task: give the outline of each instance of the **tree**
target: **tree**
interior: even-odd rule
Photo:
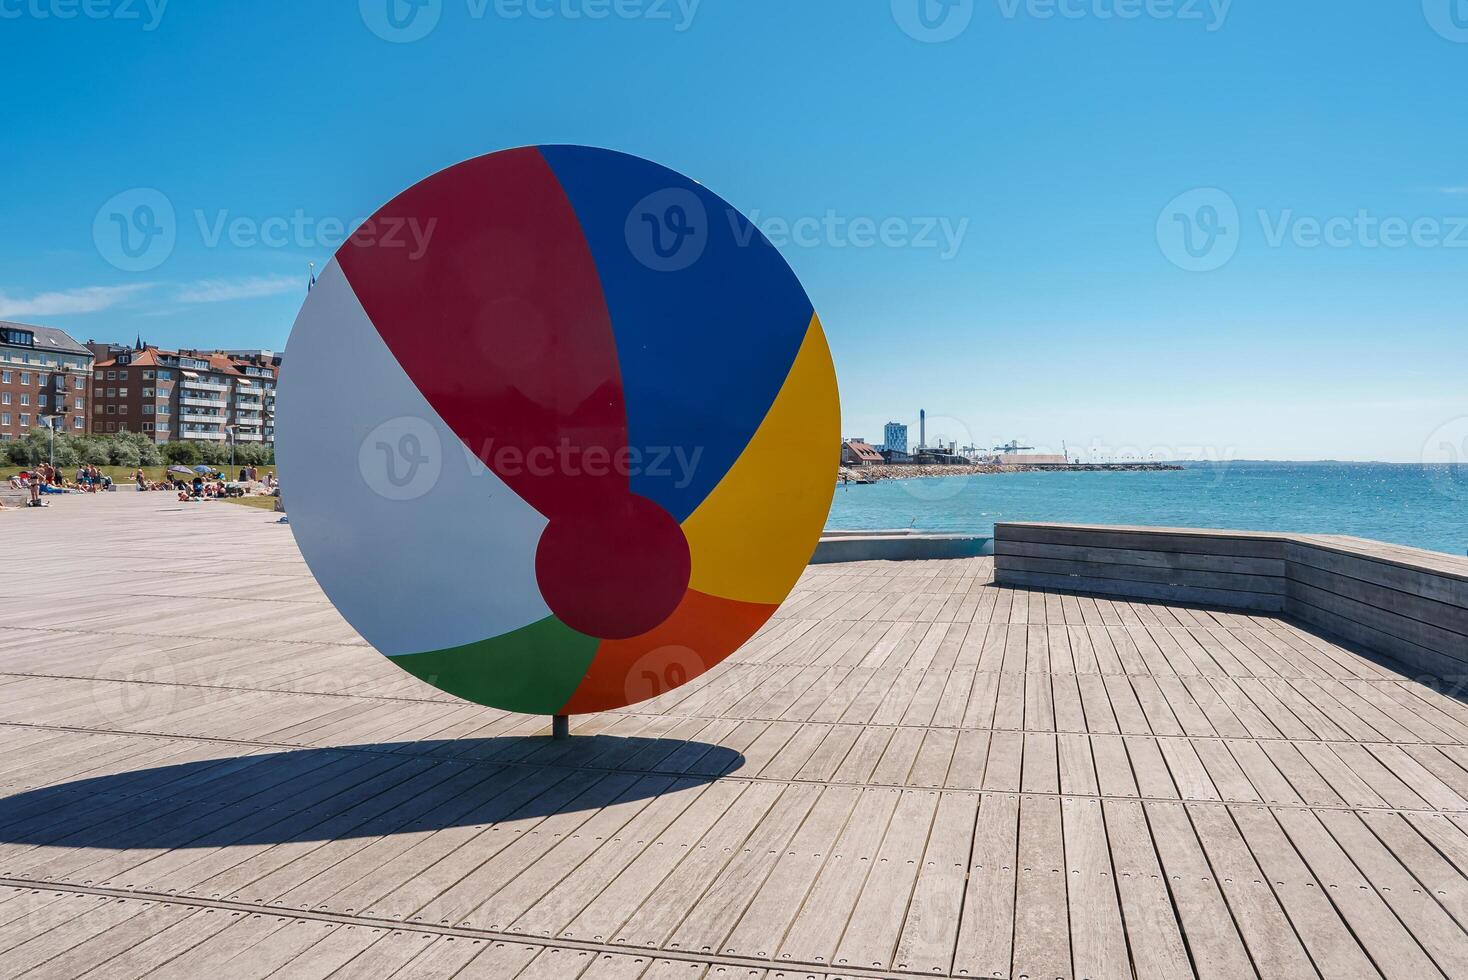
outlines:
[[[141,455],[137,446],[126,440],[114,440],[108,448],[109,454],[109,461],[112,465],[133,468],[141,465]]]
[[[200,455],[198,446],[191,442],[177,441],[164,444],[162,448],[162,456],[169,464],[178,465],[194,465],[200,463]]]
[[[107,439],[103,437],[92,437],[84,442],[79,448],[78,456],[80,462],[90,465],[100,466],[109,464],[111,456]]]
[[[209,441],[201,444],[199,450],[201,461],[205,464],[213,466],[221,466],[229,463],[229,448],[225,443]]]

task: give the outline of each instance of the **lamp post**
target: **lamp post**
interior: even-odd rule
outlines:
[[[235,435],[236,423],[225,423],[223,427],[225,431],[229,442],[230,450],[230,468],[232,472],[235,465]]]
[[[48,430],[49,435],[48,458],[49,465],[54,473],[54,444],[56,424],[59,416],[55,414],[49,414],[41,416],[43,423]]]

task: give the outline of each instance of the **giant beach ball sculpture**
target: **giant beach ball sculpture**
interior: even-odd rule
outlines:
[[[685,176],[633,156],[578,145],[513,149],[469,160],[426,178],[385,205],[341,246],[307,297],[286,347],[277,406],[277,455],[290,525],[310,569],[334,605],[366,640],[404,670],[460,698],[512,711],[557,715],[619,708],[665,693],[715,666],[753,635],[784,600],[813,553],[830,506],[840,450],[836,378],[822,328],[798,279],[770,242],[732,206]]]

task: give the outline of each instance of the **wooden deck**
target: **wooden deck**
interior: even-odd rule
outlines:
[[[628,711],[578,718],[570,744],[545,740],[546,720],[469,706],[424,687],[367,648],[323,598],[274,515],[224,504],[186,505],[127,491],[0,517],[0,977],[474,977],[562,980],[764,980],[839,977],[1438,977],[1468,977],[1468,710],[1462,690],[1414,679],[1279,618],[994,587],[990,559],[813,567],[773,623],[726,665],[682,689]]]

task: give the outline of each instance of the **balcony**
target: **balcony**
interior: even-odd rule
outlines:
[[[222,424],[226,420],[224,415],[212,415],[200,413],[183,412],[177,417],[184,422],[202,423],[216,425]]]
[[[208,398],[196,396],[181,395],[179,399],[181,404],[222,409],[226,407],[227,403],[224,399],[218,398]]]
[[[260,434],[240,433],[236,436],[236,441],[241,442],[262,442],[263,438]]]
[[[225,441],[225,434],[221,432],[208,432],[185,430],[179,432],[179,438],[193,440],[220,441]]]
[[[227,385],[199,380],[185,378],[180,381],[181,385],[186,388],[227,393],[229,389]]]

